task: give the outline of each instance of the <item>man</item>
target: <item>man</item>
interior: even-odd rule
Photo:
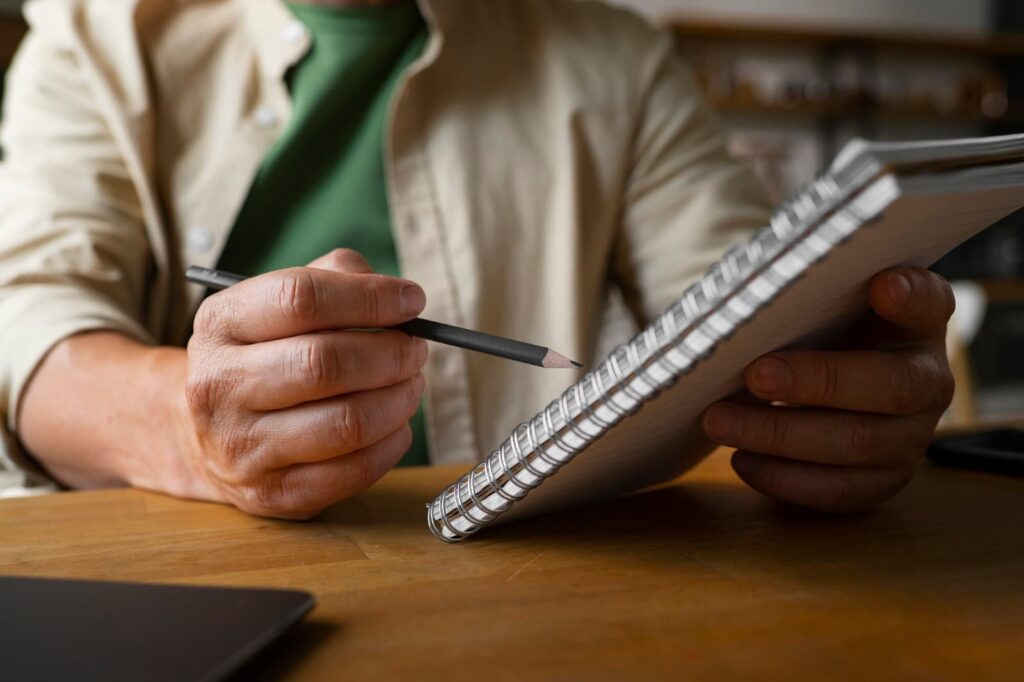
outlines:
[[[26,9],[32,27],[10,75],[2,136],[6,156],[0,174],[0,411],[5,417],[5,468],[18,489],[46,484],[38,469],[66,486],[134,485],[185,497],[229,502],[250,513],[303,519],[371,484],[404,456],[441,463],[475,461],[574,378],[440,346],[432,347],[397,332],[369,332],[419,315],[550,345],[590,364],[613,329],[653,318],[732,243],[767,221],[767,207],[751,176],[725,154],[722,139],[667,38],[629,15],[600,5],[559,0],[427,0],[392,3],[258,0],[35,0]],[[713,405],[702,421],[711,438],[739,449],[733,466],[751,486],[781,500],[833,511],[859,510],[893,495],[909,478],[952,391],[942,338],[953,303],[946,283],[924,271],[903,269],[876,276],[869,293],[873,313],[850,351],[773,353],[748,369],[749,390],[764,401]],[[182,284],[182,265],[191,262],[261,275],[200,302],[203,292]]]

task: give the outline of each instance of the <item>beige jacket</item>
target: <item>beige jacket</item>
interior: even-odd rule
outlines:
[[[613,332],[654,316],[731,243],[767,220],[765,198],[747,170],[729,159],[715,123],[668,38],[628,13],[589,2],[561,0],[420,0],[432,33],[425,53],[406,73],[392,102],[385,154],[395,238],[403,272],[427,291],[426,317],[548,345],[590,364]],[[215,265],[262,157],[289,120],[290,102],[283,76],[308,50],[311,39],[280,0],[32,0],[25,9],[31,28],[10,72],[0,139],[5,154],[0,178],[0,494],[16,494],[48,483],[31,471],[17,444],[18,401],[35,367],[56,342],[76,332],[107,327],[152,343],[184,344],[201,291],[181,279],[184,264]],[[541,370],[433,344],[428,369],[427,421],[433,462],[474,463],[577,377],[572,372]]]

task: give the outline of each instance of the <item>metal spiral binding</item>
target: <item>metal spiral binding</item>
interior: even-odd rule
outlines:
[[[746,242],[732,248],[646,329],[611,352],[607,358],[529,421],[522,424],[486,459],[428,504],[428,526],[434,535],[445,542],[460,542],[491,522],[605,433],[688,372],[812,263],[853,232],[862,216],[845,216],[841,210],[822,221],[847,196],[829,175],[824,175],[775,212],[769,224]],[[776,257],[790,246],[810,243],[801,259],[803,267],[791,268]],[[805,239],[812,233],[817,240]]]

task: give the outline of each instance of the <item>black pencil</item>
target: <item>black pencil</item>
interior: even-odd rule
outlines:
[[[578,368],[582,365],[549,348],[420,318],[416,318],[391,328],[420,338],[491,355],[544,368]],[[210,268],[189,265],[185,274],[187,280],[214,290],[221,290],[243,281],[247,277]]]

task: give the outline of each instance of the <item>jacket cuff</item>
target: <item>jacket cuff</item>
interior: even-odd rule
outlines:
[[[88,331],[109,330],[123,333],[145,343],[156,343],[143,326],[108,299],[76,286],[47,284],[10,287],[0,291],[0,347],[5,351],[0,357],[0,413],[10,434],[16,434],[18,410],[23,392],[40,362],[57,343],[73,335]]]
[[[14,437],[0,424],[0,499],[42,494],[60,491],[59,486],[42,472],[39,468],[22,450]]]

